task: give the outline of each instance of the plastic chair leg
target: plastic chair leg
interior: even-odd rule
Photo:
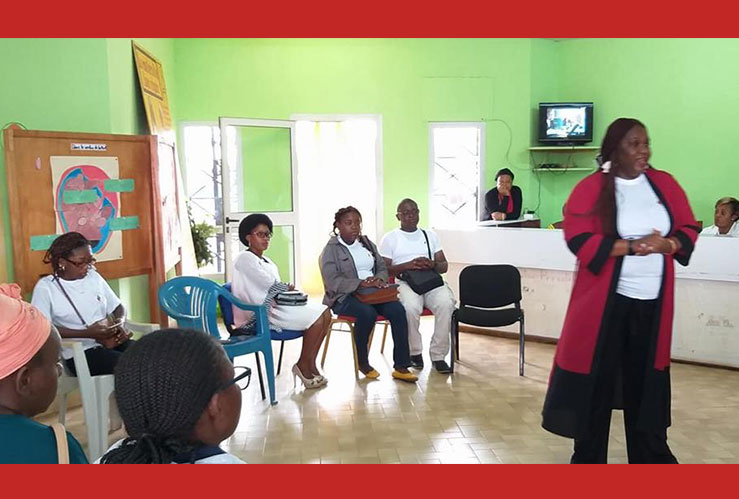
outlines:
[[[265,360],[265,367],[268,385],[270,396],[270,405],[277,405],[275,390],[275,381],[273,357],[272,352],[271,345],[271,341],[263,352]]]
[[[122,420],[119,413],[117,403],[115,397],[111,395],[110,400],[110,427],[111,431],[115,431],[119,430],[122,426]]]
[[[284,339],[281,343],[279,357],[277,369],[277,373],[275,374],[279,375],[281,371],[281,365],[283,356],[284,346]]]
[[[103,393],[99,393],[97,402],[98,400],[97,441],[97,452],[92,455],[94,456],[89,456],[91,460],[96,460],[104,454],[108,447],[109,413],[110,404],[109,395],[107,396]]]
[[[62,394],[59,399],[58,420],[59,424],[64,424],[65,422],[68,403],[68,398],[67,394]]]

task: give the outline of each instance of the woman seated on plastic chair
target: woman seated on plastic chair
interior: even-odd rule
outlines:
[[[60,456],[67,446],[68,463],[88,463],[79,441],[64,431],[60,424],[56,430],[34,421],[33,417],[45,411],[53,401],[56,395],[59,373],[60,339],[56,330],[36,308],[21,300],[20,287],[15,284],[1,284],[0,289],[0,464],[52,464],[66,462]]]
[[[368,362],[368,340],[378,315],[382,315],[390,321],[392,332],[394,348],[393,356],[394,364],[393,378],[415,383],[418,378],[407,369],[411,364],[409,349],[407,320],[405,310],[398,300],[375,304],[361,303],[353,294],[360,288],[382,288],[387,286],[388,273],[386,265],[375,244],[361,234],[361,215],[356,208],[349,206],[336,211],[333,227],[333,234],[320,256],[321,272],[325,290],[323,303],[331,307],[336,314],[355,317],[355,343],[359,370],[369,379],[379,378],[379,373]]]
[[[304,331],[302,348],[299,360],[292,368],[293,375],[300,378],[306,388],[316,388],[326,385],[327,379],[317,370],[316,359],[323,340],[331,324],[331,315],[326,306],[310,301],[305,305],[293,306],[276,304],[275,299],[277,294],[294,289],[294,285],[281,282],[278,269],[274,262],[263,255],[268,248],[273,229],[273,223],[266,214],[251,214],[244,218],[239,225],[239,239],[247,247],[247,251],[239,255],[234,264],[232,291],[237,298],[248,304],[263,304],[267,307],[270,329],[278,331],[285,330]],[[233,310],[236,329],[234,334],[238,334],[239,329],[249,331],[253,329],[255,319],[253,314],[234,306]]]
[[[52,274],[39,279],[34,289],[31,303],[39,309],[58,329],[63,339],[81,339],[91,376],[112,374],[119,357],[129,347],[131,334],[124,328],[125,308],[103,277],[94,268],[95,259],[92,254],[90,241],[78,232],[69,232],[56,238],[45,255],[44,262],[51,264]],[[71,348],[65,348],[62,354],[71,373],[76,374]]]

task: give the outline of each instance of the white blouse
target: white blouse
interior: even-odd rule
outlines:
[[[373,254],[363,246],[359,240],[355,240],[353,244],[349,245],[339,236],[338,238],[339,242],[349,250],[355,265],[359,279],[365,279],[374,275],[373,272],[375,262]]]
[[[232,293],[242,301],[252,304],[262,304],[264,301],[271,286],[280,279],[278,268],[275,263],[266,257],[261,258],[250,251],[245,251],[238,256],[234,264],[234,269],[232,281]],[[234,324],[239,325],[246,323],[253,314],[233,306],[234,314]]]
[[[703,236],[733,237],[739,237],[739,221],[735,221],[729,230],[726,234],[720,234],[719,229],[716,225],[712,225],[705,228],[701,231],[700,235]]]
[[[617,230],[623,239],[636,239],[649,235],[656,228],[664,238],[670,231],[670,221],[668,212],[657,196],[645,175],[641,174],[638,178],[632,179],[615,178],[617,214]],[[625,256],[616,292],[626,297],[642,300],[649,300],[658,298],[661,285],[664,263],[664,255],[655,253],[643,256]]]

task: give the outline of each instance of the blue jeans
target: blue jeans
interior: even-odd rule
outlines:
[[[360,303],[353,295],[349,295],[341,302],[336,302],[332,308],[335,314],[355,317],[354,332],[358,360],[360,368],[369,366],[368,355],[368,342],[370,333],[375,325],[378,315],[382,315],[390,321],[393,343],[393,359],[395,369],[406,368],[411,365],[408,338],[408,328],[405,310],[401,303],[396,301],[372,305]]]

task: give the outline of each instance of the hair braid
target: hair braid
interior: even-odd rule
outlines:
[[[121,446],[106,453],[100,461],[104,463],[169,463],[176,455],[194,451],[199,443],[191,440],[191,435],[197,422],[213,395],[224,381],[223,365],[227,360],[222,348],[214,338],[202,332],[176,329],[166,329],[149,334],[133,344],[121,357],[115,369],[115,394],[121,416],[130,437],[124,440]]]

